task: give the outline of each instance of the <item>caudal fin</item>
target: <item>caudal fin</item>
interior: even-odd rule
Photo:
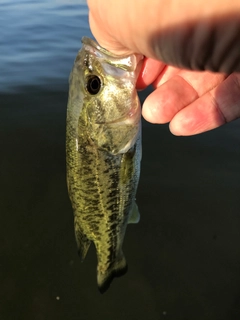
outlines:
[[[120,259],[115,262],[103,273],[98,270],[97,274],[97,278],[98,288],[100,292],[101,293],[102,293],[106,292],[110,285],[112,281],[115,277],[119,277],[123,275],[127,272],[128,267],[127,266],[126,260],[123,254]]]

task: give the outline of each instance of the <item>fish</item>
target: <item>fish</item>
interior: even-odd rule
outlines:
[[[140,216],[135,200],[140,174],[140,164],[142,155],[141,144],[141,108],[136,89],[136,80],[142,55],[135,54],[122,56],[111,53],[92,39],[83,36],[82,46],[77,55],[69,79],[69,92],[67,109],[66,132],[66,159],[68,192],[74,215],[74,227],[79,256],[83,262],[92,241],[95,246],[97,257],[97,282],[100,293],[104,293],[109,287],[113,279],[127,273],[127,263],[122,248],[127,224],[139,222]]]

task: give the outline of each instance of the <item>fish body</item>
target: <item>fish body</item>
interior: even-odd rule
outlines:
[[[127,224],[139,222],[139,214],[135,199],[140,172],[141,150],[141,110],[139,100],[135,89],[137,64],[141,57],[136,55],[126,56],[116,56],[101,47],[91,39],[84,37],[82,41],[83,45],[76,58],[70,77],[67,117],[66,151],[67,157],[67,178],[68,190],[74,213],[74,223],[76,240],[80,257],[84,259],[91,243],[94,243],[97,254],[97,281],[100,292],[104,292],[109,286],[113,278],[124,274],[127,270],[127,264],[122,251],[122,246]]]

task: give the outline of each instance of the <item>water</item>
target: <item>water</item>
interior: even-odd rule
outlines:
[[[87,7],[84,1],[70,1],[59,0],[47,1],[49,0],[38,1],[0,0],[0,7],[1,12],[0,21],[1,30],[0,45],[0,68],[1,72],[0,81],[0,92],[13,91],[17,91],[20,87],[28,85],[42,87],[52,90],[57,89],[66,84],[66,80],[72,65],[72,62],[77,51],[80,47],[80,40],[83,35],[92,36],[88,26]]]
[[[1,151],[0,166],[0,320],[18,319],[35,320],[55,319],[74,320],[112,319],[121,320],[163,319],[178,320],[238,320],[240,315],[240,216],[239,212],[240,174],[240,148],[239,121],[202,135],[185,138],[173,137],[166,126],[155,126],[143,122],[143,158],[141,179],[137,197],[141,215],[140,224],[128,226],[124,249],[129,267],[127,275],[114,281],[109,291],[103,296],[96,290],[96,257],[93,247],[82,265],[79,260],[74,239],[72,210],[67,194],[65,176],[65,120],[67,97],[67,80],[73,61],[80,46],[80,40],[83,35],[91,36],[88,24],[86,4],[82,1],[6,1],[0,0],[0,71],[0,147]]]

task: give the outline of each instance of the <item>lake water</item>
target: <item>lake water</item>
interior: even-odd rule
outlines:
[[[180,320],[239,320],[240,314],[240,122],[236,121],[217,130],[193,137],[173,137],[166,126],[143,124],[143,157],[141,178],[137,198],[141,214],[140,224],[129,226],[124,244],[124,250],[130,270],[124,277],[114,280],[108,292],[101,296],[96,287],[96,257],[93,246],[82,265],[78,258],[74,236],[72,210],[67,194],[65,174],[65,121],[69,73],[80,45],[81,36],[91,36],[88,24],[87,7],[84,1],[44,0],[0,0],[0,151],[0,320],[20,319],[29,320],[90,320],[101,319],[130,320],[157,319]],[[148,92],[144,92],[140,94],[142,101]]]
[[[0,81],[0,88],[1,92],[12,91],[16,91],[21,87],[27,85],[42,87],[50,90],[62,88],[66,83],[73,59],[77,51],[80,47],[80,40],[83,35],[91,35],[88,25],[87,8],[85,1],[43,0],[42,1],[32,0],[20,1],[22,0],[0,0],[0,7],[1,12],[0,23],[1,28],[0,47],[0,68],[1,72]]]

